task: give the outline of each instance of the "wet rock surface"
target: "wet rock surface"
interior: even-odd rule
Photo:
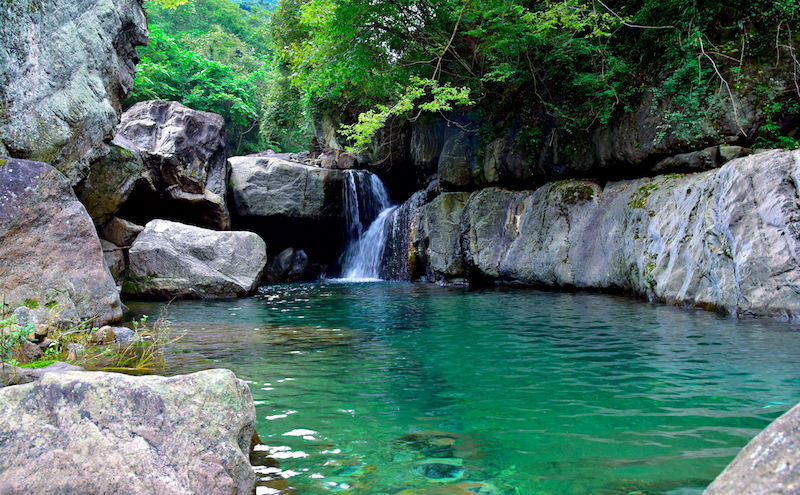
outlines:
[[[745,446],[737,456],[704,492],[704,495],[746,494],[751,495],[788,495],[800,492],[800,404],[777,419]]]
[[[401,224],[393,226],[389,257],[392,276],[425,277],[434,280],[494,280],[557,287],[629,291],[659,301],[720,310],[739,316],[758,315],[796,318],[800,313],[800,272],[797,261],[800,257],[800,210],[796,182],[800,169],[800,153],[775,151],[734,160],[718,170],[690,175],[675,174],[629,181],[608,182],[604,187],[588,181],[566,181],[548,184],[534,191],[515,192],[491,187],[474,193],[444,193],[421,206],[415,199],[397,215]]]
[[[112,277],[105,265],[102,248],[94,226],[86,210],[76,197],[66,177],[48,164],[22,160],[0,158],[0,277],[0,288],[7,302],[14,305],[24,303],[32,309],[39,321],[47,321],[51,309],[55,309],[59,320],[90,319],[97,324],[105,324],[122,318],[122,306]]]
[[[129,251],[129,271],[122,289],[124,293],[133,296],[157,298],[221,298],[245,296],[254,290],[261,278],[266,262],[266,246],[263,240],[254,233],[235,231],[220,232],[163,220],[155,220],[148,223]]]
[[[228,370],[211,370],[183,376],[169,377],[135,377],[108,373],[71,371],[44,374],[37,382],[0,389],[0,492],[11,494],[47,493],[128,493],[143,494],[162,493],[185,494],[195,493],[251,495],[256,477],[247,459],[255,422],[255,411],[248,386]]]
[[[109,153],[108,143],[117,124],[122,101],[132,87],[135,63],[139,60],[134,48],[147,43],[147,22],[140,3],[136,0],[22,0],[5,3],[0,13],[0,76],[0,155],[48,162],[66,175],[71,185],[76,185],[88,176],[91,164]]]
[[[149,101],[137,103],[123,114],[118,133],[133,143],[141,154],[145,167],[144,176],[137,184],[122,216],[135,220],[144,221],[154,218],[167,218],[216,229],[225,230],[230,228],[230,216],[226,202],[228,171],[226,156],[224,119],[216,114],[193,110],[176,102]]]

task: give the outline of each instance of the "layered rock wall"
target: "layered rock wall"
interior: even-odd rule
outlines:
[[[458,192],[442,193],[427,201],[416,195],[398,210],[394,224],[388,231],[390,247],[384,261],[387,276],[448,281],[494,280],[552,287],[626,291],[655,300],[725,311],[736,315],[800,316],[800,152],[774,151],[732,161],[720,169],[696,174],[677,174],[602,184],[588,181],[565,181],[549,184],[532,191],[513,191],[491,187],[472,193]]]

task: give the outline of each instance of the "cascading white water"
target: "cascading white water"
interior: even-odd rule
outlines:
[[[342,268],[342,280],[351,281],[360,281],[379,280],[381,264],[386,241],[385,227],[396,207],[391,206],[388,193],[384,185],[376,175],[360,171],[348,170],[348,179],[345,183],[344,196],[345,218],[347,231],[349,238],[348,245],[341,258]],[[369,224],[367,231],[362,230],[364,224]]]

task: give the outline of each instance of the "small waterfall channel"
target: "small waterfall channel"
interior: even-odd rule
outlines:
[[[397,207],[391,205],[387,189],[376,175],[368,172],[352,170],[347,170],[348,177],[344,185],[344,200],[345,220],[348,237],[348,245],[340,259],[342,267],[341,280],[355,282],[380,280],[381,261],[385,247],[387,237],[385,232],[387,223]]]

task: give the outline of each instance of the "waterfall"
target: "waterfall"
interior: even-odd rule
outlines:
[[[344,202],[346,229],[348,237],[348,245],[341,258],[343,280],[356,281],[378,280],[380,275],[381,261],[386,241],[386,225],[396,208],[391,206],[387,189],[376,175],[367,172],[347,170],[348,177],[344,185]],[[370,226],[364,232],[364,225]]]

